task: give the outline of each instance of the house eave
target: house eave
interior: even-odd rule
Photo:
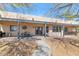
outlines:
[[[39,21],[27,20],[19,19],[7,18],[0,18],[0,21],[10,21],[19,22],[17,21],[22,22],[26,22],[33,23],[44,24],[49,24],[49,22]]]

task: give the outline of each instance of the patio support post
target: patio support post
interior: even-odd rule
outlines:
[[[65,31],[64,33],[65,30],[65,25],[63,23],[61,31],[62,35],[62,39],[64,36]],[[64,18],[63,21],[64,22],[65,22]]]
[[[45,33],[45,38],[46,36],[46,23],[45,25],[44,31]]]
[[[77,27],[75,25],[75,29],[77,35]]]
[[[18,38],[20,41],[20,20],[18,18]]]
[[[63,24],[61,32],[63,38],[64,36],[64,26]]]

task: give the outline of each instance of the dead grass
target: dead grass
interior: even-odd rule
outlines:
[[[28,40],[22,40],[18,41],[10,41],[0,42],[0,55],[5,56],[18,56],[16,55],[23,56],[31,56],[35,49],[36,49],[37,45],[35,41],[31,40],[30,41]]]
[[[52,55],[59,56],[79,56],[79,40],[74,40],[66,38],[67,39],[55,39],[51,37],[49,38],[47,38],[46,42],[48,43],[51,48],[52,54]]]

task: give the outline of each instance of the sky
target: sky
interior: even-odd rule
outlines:
[[[10,4],[6,5],[6,11],[15,12],[19,13],[30,14],[40,16],[44,15],[47,11],[48,12],[51,7],[53,7],[53,5],[48,3],[47,4],[45,3],[36,3],[32,4],[32,6],[28,8],[29,7],[20,7],[16,8],[16,11],[12,6],[8,5]],[[22,11],[22,9],[23,9],[23,10]],[[23,13],[23,11],[24,11],[24,12]]]
[[[50,13],[50,16],[45,15],[48,14],[48,13],[52,7],[52,11],[54,9],[55,5],[56,4],[50,3],[33,3],[31,7],[17,7],[16,9],[14,8],[9,4],[5,5],[5,9],[6,11],[20,13],[27,14],[39,16],[44,16],[51,17],[55,18],[55,16],[61,13],[61,14],[68,8],[64,8],[60,10],[54,12],[54,11]],[[79,4],[73,4],[73,6],[70,11],[72,14],[76,14],[79,9]],[[78,19],[77,17],[76,19]]]

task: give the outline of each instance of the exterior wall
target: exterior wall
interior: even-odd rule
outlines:
[[[11,36],[17,36],[18,34],[18,30],[14,31],[10,31],[10,26],[3,26],[4,33],[5,32],[6,32],[8,36],[10,32]],[[35,29],[31,26],[29,27],[28,25],[27,28],[28,29],[24,30],[22,29],[22,25],[20,28],[20,33],[28,32],[33,35],[35,35]]]
[[[30,23],[26,23],[22,22],[24,23],[20,23],[20,27],[21,25],[20,30],[21,33],[25,32],[29,32],[30,34],[35,35],[35,27],[43,27],[43,31],[42,31],[44,35],[45,33],[45,24],[36,24]],[[17,22],[13,22],[3,21],[4,22],[0,21],[0,24],[3,28],[4,32],[8,33],[7,34],[8,36],[10,32],[12,36],[17,36],[18,34],[18,30],[16,31],[10,31],[10,25],[16,25],[17,27],[18,23]],[[52,27],[53,29],[53,25],[47,25],[49,28],[48,34],[49,36],[58,37],[62,36],[62,32],[53,32]],[[70,30],[74,28],[75,27],[71,27],[67,26],[68,30]],[[27,26],[27,29],[22,29],[22,26]],[[78,28],[79,28],[79,27],[78,26]]]
[[[28,32],[32,35],[35,35],[35,27],[43,27],[43,31],[42,31],[44,35],[44,24],[39,24],[27,23],[23,22],[21,23],[20,24],[20,33]],[[11,25],[18,26],[18,23],[16,22],[4,21],[0,21],[0,23],[4,31],[4,32],[8,33],[5,35],[10,36],[17,36],[18,34],[18,29],[15,31],[10,31],[10,27]],[[22,26],[27,26],[27,29],[23,29]]]
[[[22,29],[22,26],[20,27],[21,33],[25,32],[29,32],[30,34],[35,35],[35,28],[32,26],[27,26],[27,29],[26,30]]]
[[[10,36],[11,35],[11,36],[17,36],[18,35],[18,29],[16,31],[10,31],[10,25],[14,25],[17,26],[17,23],[16,22],[0,22],[1,25],[1,24],[4,32],[8,33],[5,35]],[[20,24],[20,31],[22,34],[23,32],[29,32],[30,34],[35,35],[35,28],[30,24],[30,25],[29,24]],[[22,29],[22,26],[27,26],[27,29]],[[31,25],[31,26],[30,25]]]
[[[63,34],[60,32],[53,32],[52,28],[53,30],[53,26],[49,26],[49,30],[48,35],[51,36],[55,37],[59,37]]]
[[[64,26],[68,28],[68,31],[75,31],[75,28],[77,27],[73,26]]]
[[[62,37],[63,35],[63,30],[60,31],[62,32],[53,32],[52,28],[53,30],[53,26],[50,26],[48,35],[50,36],[57,37]],[[64,26],[68,28],[68,31],[66,32],[74,32],[74,36],[75,35],[76,29],[74,28],[79,28],[79,26],[75,27],[77,26]],[[79,32],[77,32],[78,37],[79,36]],[[67,35],[69,35],[68,33]],[[72,33],[71,35],[73,35]],[[64,35],[65,35],[65,34],[64,33]]]

